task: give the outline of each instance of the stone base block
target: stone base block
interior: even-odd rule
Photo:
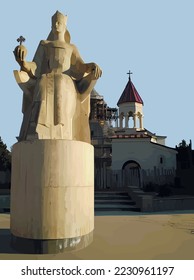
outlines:
[[[50,251],[52,247],[52,252],[63,250],[74,250],[75,248],[82,248],[88,245],[92,239],[92,233],[94,229],[94,161],[93,146],[85,142],[66,140],[36,140],[20,142],[13,146],[12,157],[11,201],[11,232],[13,236],[12,240],[14,245],[27,242],[26,244],[33,240],[35,246],[47,248],[42,251]]]

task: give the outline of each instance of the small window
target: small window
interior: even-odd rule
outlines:
[[[160,157],[160,164],[163,164],[163,157]]]

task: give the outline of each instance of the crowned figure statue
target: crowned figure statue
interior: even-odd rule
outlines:
[[[75,45],[70,43],[70,35],[66,27],[67,17],[57,11],[52,18],[52,29],[47,39],[40,42],[32,62],[26,61],[27,49],[21,44],[15,48],[14,53],[16,60],[21,67],[21,71],[14,70],[15,79],[24,92],[23,99],[23,106],[22,111],[24,115],[23,121],[18,139],[19,141],[37,139],[61,139],[78,140],[90,143],[90,132],[88,119],[90,111],[90,93],[95,84],[96,80],[101,76],[101,69],[94,63],[84,63]]]
[[[57,11],[52,18],[52,29],[46,40],[40,41],[32,62],[26,61],[27,50],[22,43],[25,39],[21,36],[17,40],[21,43],[14,50],[15,59],[20,65],[20,71],[15,70],[14,74],[17,82],[23,92],[23,120],[17,143],[13,145],[12,154],[11,206],[11,215],[10,226],[12,237],[12,246],[18,251],[30,253],[54,253],[85,248],[92,242],[94,226],[94,148],[90,143],[89,115],[90,111],[90,93],[102,72],[98,65],[94,63],[84,63],[75,45],[70,43],[70,35],[66,27],[67,17]]]

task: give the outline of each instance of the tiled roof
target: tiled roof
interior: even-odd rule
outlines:
[[[146,135],[142,133],[140,134],[130,134],[126,135],[122,134],[110,136],[110,138],[115,139],[122,139],[125,138],[123,139],[130,138],[150,138],[150,136],[148,135]]]
[[[119,100],[117,104],[118,106],[123,103],[134,102],[135,102],[143,104],[143,101],[140,96],[132,82],[130,78],[129,79],[129,80]]]

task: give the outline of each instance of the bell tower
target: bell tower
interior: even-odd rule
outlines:
[[[140,96],[131,80],[131,74],[132,74],[129,70],[128,76],[129,74],[129,79],[127,84],[117,104],[119,108],[119,128],[132,128],[139,131],[144,130],[143,121],[143,101]]]

